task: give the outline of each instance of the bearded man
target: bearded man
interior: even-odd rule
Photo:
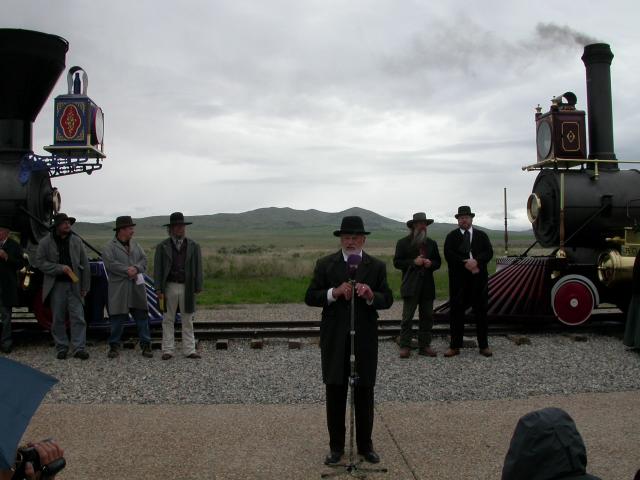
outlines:
[[[430,357],[434,357],[438,354],[431,346],[431,332],[433,324],[433,304],[435,297],[435,287],[433,272],[439,269],[441,265],[441,260],[437,244],[434,240],[427,236],[427,228],[435,220],[427,218],[425,212],[419,212],[414,214],[412,219],[406,222],[407,226],[411,231],[407,236],[398,240],[393,261],[395,267],[402,271],[401,295],[404,303],[401,325],[400,346],[400,358],[409,358],[411,350],[412,324],[415,311],[419,307],[419,325],[418,336],[419,354]]]
[[[354,390],[356,441],[358,452],[369,463],[379,463],[379,455],[374,451],[371,437],[374,417],[374,389],[378,360],[377,310],[390,308],[393,302],[392,292],[387,285],[386,264],[362,251],[367,236],[362,218],[358,216],[347,216],[342,219],[340,230],[334,231],[334,236],[340,237],[340,251],[317,260],[312,280],[305,297],[305,304],[322,308],[320,335],[321,359],[323,380],[326,386],[326,404],[330,451],[325,460],[326,465],[336,465],[344,454],[345,436],[345,414],[350,372],[350,324],[352,295],[356,295],[354,305],[355,333],[354,343],[355,366],[358,376]],[[352,285],[347,259],[351,256],[361,256],[361,261],[357,267]]]

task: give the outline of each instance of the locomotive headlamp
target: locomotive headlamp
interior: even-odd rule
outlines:
[[[75,66],[69,70],[67,78],[68,90],[67,95],[59,95],[55,100],[54,137],[54,144],[44,149],[55,154],[75,158],[104,158],[103,148],[104,126],[104,115],[102,109],[98,106],[87,96],[88,82],[88,76],[81,67]]]
[[[529,220],[533,225],[537,220],[542,206],[540,199],[536,193],[532,193],[529,197],[527,201],[527,215]]]
[[[535,115],[536,125],[536,136],[537,156],[538,162],[542,161],[561,158],[572,159],[579,159],[586,158],[586,142],[585,112],[576,110],[577,96],[570,91],[555,97],[551,101],[551,106],[549,112],[543,114],[538,110]]]

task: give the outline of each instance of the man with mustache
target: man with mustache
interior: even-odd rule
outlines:
[[[427,226],[433,223],[433,219],[428,219],[423,211],[414,214],[412,219],[406,222],[407,226],[411,230],[410,234],[403,238],[398,240],[394,257],[394,266],[402,271],[401,295],[404,303],[401,325],[400,346],[400,358],[409,358],[411,350],[412,322],[416,309],[419,308],[419,325],[418,336],[419,354],[424,356],[433,357],[438,356],[431,346],[431,332],[433,324],[433,304],[435,297],[435,287],[433,273],[441,267],[441,260],[436,242],[427,236]]]
[[[362,218],[358,216],[347,216],[342,219],[341,228],[333,233],[340,238],[341,250],[318,260],[311,283],[306,293],[305,303],[310,306],[322,307],[320,338],[322,373],[326,389],[327,424],[330,438],[330,451],[325,460],[326,465],[336,465],[344,454],[345,436],[345,414],[350,372],[350,337],[351,297],[355,294],[355,363],[358,379],[354,389],[357,452],[368,462],[377,463],[381,460],[374,450],[371,438],[374,416],[374,386],[376,377],[378,349],[377,327],[378,309],[389,309],[393,302],[392,293],[387,283],[386,267],[384,263],[362,251],[367,236]],[[350,270],[347,260],[351,255],[362,257],[355,273],[354,288],[350,282]]]

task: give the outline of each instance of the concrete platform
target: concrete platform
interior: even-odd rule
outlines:
[[[26,440],[54,436],[65,448],[68,465],[60,479],[110,479],[115,478],[160,479],[313,479],[330,470],[321,463],[327,449],[324,405],[158,405],[148,406],[137,404],[43,404],[38,411],[25,436]],[[529,411],[548,406],[558,406],[568,411],[574,418],[587,446],[590,472],[605,479],[630,480],[640,465],[640,391],[536,397],[519,400],[405,403],[378,403],[373,443],[383,459],[381,465],[389,469],[388,474],[372,474],[367,478],[388,479],[499,479],[503,460],[518,418]]]

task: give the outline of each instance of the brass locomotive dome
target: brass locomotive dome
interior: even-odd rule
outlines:
[[[533,225],[537,221],[540,211],[542,207],[541,201],[536,193],[532,193],[528,198],[527,203],[527,215],[529,220]]]

